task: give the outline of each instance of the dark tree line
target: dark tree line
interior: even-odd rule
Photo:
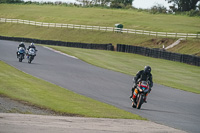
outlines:
[[[200,2],[200,0],[165,0],[169,2],[167,3],[171,3],[174,5],[170,7],[173,11],[177,11],[181,12],[193,10],[196,10],[198,2]]]
[[[0,0],[0,3],[23,3],[25,1],[21,0]]]

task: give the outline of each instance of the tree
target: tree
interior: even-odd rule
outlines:
[[[93,0],[95,4],[95,5],[99,5],[106,6],[110,3],[110,0]]]
[[[23,3],[25,1],[21,0],[0,0],[0,3]]]
[[[111,7],[116,8],[121,8],[132,5],[133,0],[111,0]]]
[[[157,5],[152,6],[150,10],[150,13],[154,14],[159,13],[167,13],[167,11],[166,7],[165,7],[162,5],[157,4]]]
[[[196,9],[197,5],[197,4],[200,0],[165,0],[169,2],[167,3],[173,3],[173,5],[174,6],[170,7],[173,11],[177,11],[175,10],[180,11],[182,11],[180,12],[185,11],[189,11],[193,9],[194,11]]]
[[[75,0],[78,2],[82,3],[84,7],[85,6],[98,5],[104,6],[108,5],[109,2],[110,4],[110,0]]]

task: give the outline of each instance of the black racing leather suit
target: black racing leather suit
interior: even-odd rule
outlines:
[[[140,70],[142,71],[139,71],[136,75],[133,80],[133,83],[132,92],[134,92],[134,90],[139,82],[142,81],[146,81],[150,84],[149,85],[150,92],[152,87],[153,87],[152,74],[150,73],[145,73],[144,70]]]
[[[26,48],[24,44],[19,44],[18,49],[21,47],[23,47],[26,51]]]

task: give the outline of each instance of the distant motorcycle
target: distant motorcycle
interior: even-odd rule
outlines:
[[[19,58],[19,62],[22,62],[23,58],[24,60],[25,52],[25,48],[24,47],[20,47],[18,50],[17,55],[18,60]]]
[[[35,55],[36,57],[36,51],[38,51],[33,48],[30,48],[27,53],[28,64],[29,63],[31,63],[34,59]]]
[[[132,107],[135,108],[140,109],[142,105],[144,102],[144,98],[145,98],[147,93],[149,93],[149,85],[146,81],[142,81],[141,83],[140,81],[136,88],[136,90],[138,93],[136,99],[136,104],[137,105],[133,104],[133,99],[131,99],[132,101]]]

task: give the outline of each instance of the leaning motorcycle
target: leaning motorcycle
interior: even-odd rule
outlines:
[[[19,62],[23,62],[22,61],[24,58],[25,52],[25,48],[23,47],[21,47],[18,49],[17,56],[19,60]]]
[[[132,101],[132,107],[135,108],[140,109],[145,100],[146,94],[149,93],[149,85],[146,81],[142,81],[141,83],[140,81],[138,85],[137,83],[137,86],[135,90],[137,94],[136,99],[136,106],[134,103],[133,99],[131,99]]]
[[[36,57],[36,51],[38,51],[33,48],[30,48],[27,53],[28,64],[29,63],[31,63],[34,59],[35,55]]]

